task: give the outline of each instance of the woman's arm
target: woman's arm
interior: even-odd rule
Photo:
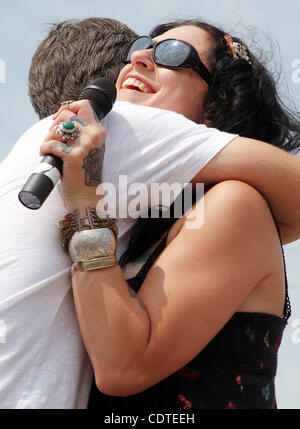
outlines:
[[[88,272],[75,271],[72,278],[75,303],[83,338],[94,368],[97,386],[100,390],[110,395],[125,396],[137,393],[160,381],[185,365],[199,353],[242,305],[254,288],[274,270],[274,263],[278,265],[278,259],[282,257],[276,229],[266,202],[257,191],[243,183],[228,181],[215,186],[205,195],[205,220],[202,228],[190,229],[187,221],[173,240],[162,253],[149,272],[137,296],[130,291],[119,266]]]
[[[130,395],[145,389],[158,382],[183,366],[202,350],[242,305],[251,292],[261,280],[272,273],[274,258],[281,252],[275,227],[265,201],[257,191],[245,184],[234,182],[225,182],[217,185],[206,194],[205,201],[205,224],[199,229],[183,227],[157,260],[145,279],[137,297],[128,287],[119,266],[89,272],[73,271],[73,288],[78,317],[84,341],[92,362],[99,388],[106,393],[114,395]],[[84,216],[86,206],[97,202],[96,190],[87,186],[83,169],[83,161],[90,152],[101,148],[105,139],[105,132],[93,119],[89,108],[85,117],[76,121],[80,129],[80,137],[71,144],[59,144],[51,139],[41,146],[41,153],[53,153],[63,158],[64,166],[62,181],[66,205],[70,211],[76,208]],[[72,119],[72,112],[62,112],[55,120],[54,125],[62,120]],[[50,138],[54,136],[52,127]],[[87,122],[83,126],[82,119]]]
[[[247,183],[259,191],[267,200],[273,212],[279,228],[283,245],[300,238],[300,158],[274,146],[270,144],[255,140],[241,137],[237,137],[215,156],[194,178],[192,182],[197,183],[216,184],[226,180],[235,180]],[[90,123],[90,107],[88,101],[74,102],[68,108]],[[66,109],[64,105],[54,117],[56,125],[59,117]]]
[[[197,175],[192,182],[202,182],[208,184],[218,183],[227,180],[236,180],[244,182],[250,185],[259,191],[267,200],[273,212],[279,228],[283,244],[287,244],[300,238],[300,159],[297,155],[292,155],[283,150],[263,142],[245,138],[237,137],[211,160]]]

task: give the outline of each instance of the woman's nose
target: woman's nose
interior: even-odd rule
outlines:
[[[142,67],[143,69],[147,68],[151,72],[154,68],[153,53],[153,49],[148,49],[146,50],[138,50],[133,52],[131,56],[131,62],[132,66],[137,67]]]

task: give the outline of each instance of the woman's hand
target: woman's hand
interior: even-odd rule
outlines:
[[[98,120],[89,102],[83,99],[82,101],[74,102],[67,107],[63,105],[60,109],[53,117],[53,123],[45,140],[41,146],[40,151],[41,156],[48,154],[54,154],[63,160],[63,174],[61,179],[63,190],[63,198],[68,210],[72,211],[76,208],[85,215],[85,208],[88,206],[96,207],[99,198],[96,194],[96,188],[102,181],[102,174],[106,134],[105,130]],[[72,121],[79,130],[79,136],[73,140],[64,141],[60,136],[56,135],[56,126],[65,121]]]

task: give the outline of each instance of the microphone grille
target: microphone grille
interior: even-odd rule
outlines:
[[[98,78],[90,83],[85,87],[80,95],[79,100],[85,99],[90,101],[94,109],[100,120],[107,115],[111,109],[116,99],[117,93],[115,85],[112,81],[106,78]]]

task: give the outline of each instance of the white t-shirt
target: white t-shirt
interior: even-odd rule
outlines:
[[[22,206],[18,199],[18,194],[26,180],[40,161],[39,148],[52,122],[52,118],[46,118],[33,126],[21,137],[9,155],[0,165],[0,210],[2,227],[0,233],[0,408],[51,408],[55,409],[86,408],[92,379],[92,369],[81,338],[73,301],[70,272],[71,262],[69,256],[61,249],[57,223],[66,213],[58,184],[41,208],[33,211]],[[113,109],[103,121],[107,134],[103,176],[104,182],[111,183],[118,189],[120,174],[126,176],[128,187],[138,182],[149,188],[152,182],[186,183],[236,136],[198,125],[173,112],[147,107],[135,106],[126,102],[116,102]],[[137,220],[128,218],[118,219],[119,232],[118,257],[126,248],[129,231]],[[118,205],[126,203],[126,195],[122,192]],[[128,197],[127,205],[134,198],[134,194]]]

